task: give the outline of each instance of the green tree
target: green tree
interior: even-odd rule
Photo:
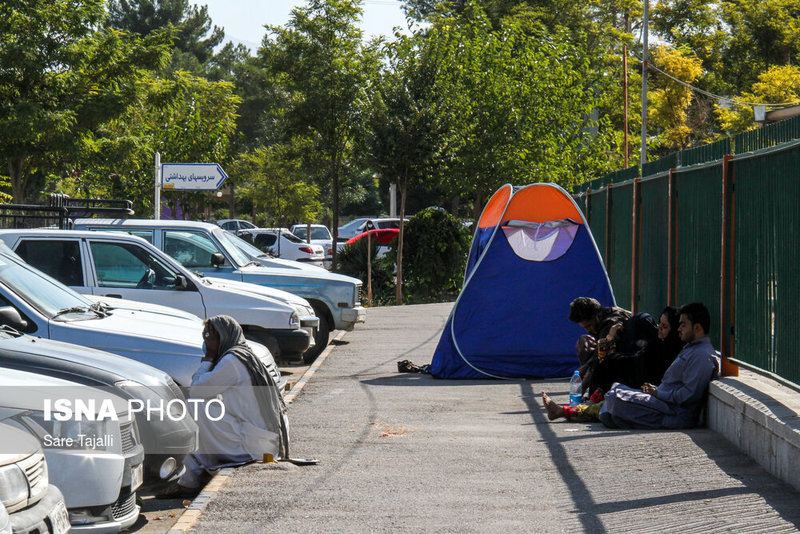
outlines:
[[[217,162],[224,165],[230,161],[230,140],[234,134],[239,100],[233,93],[233,85],[227,82],[211,82],[179,70],[166,78],[144,77],[137,82],[137,98],[124,115],[100,125],[94,133],[81,136],[78,153],[74,159],[75,172],[60,185],[63,190],[74,194],[134,199],[136,213],[152,215],[154,153],[161,152],[163,162]],[[205,193],[183,193],[164,191],[163,200],[174,207],[177,200],[190,214],[199,215],[207,200]]]
[[[650,93],[650,106],[648,110],[652,126],[661,129],[661,141],[668,149],[677,150],[686,148],[693,133],[689,126],[686,109],[690,106],[694,95],[690,88],[669,78],[663,77],[662,84]],[[677,79],[688,83],[692,83],[703,74],[701,62],[694,54],[685,52],[671,47],[662,46],[654,49],[653,58],[663,71]]]
[[[754,120],[753,106],[748,103],[782,104],[800,101],[800,67],[793,65],[772,67],[760,75],[757,82],[753,84],[751,90],[741,93],[737,98],[732,100],[733,105],[726,107],[717,105],[715,110],[722,129],[730,135],[753,129],[759,126]]]
[[[493,31],[487,17],[479,8],[469,8],[461,17],[436,20],[429,31],[428,46],[438,68],[434,81],[440,120],[447,131],[442,149],[443,179],[452,191],[475,197],[475,219],[487,198],[503,183],[555,182],[569,188],[592,175],[608,163],[604,153],[606,143],[592,116],[604,87],[595,87],[587,82],[590,67],[587,59],[563,39],[550,35],[525,17],[507,17],[501,29]]]
[[[298,153],[304,149],[303,143],[298,140],[295,144],[276,144],[266,148],[259,148],[251,153],[241,154],[231,168],[231,173],[237,177],[241,194],[251,199],[260,224],[283,227],[302,221],[314,221],[320,211],[319,191],[316,186],[306,183],[302,165],[302,159]]]
[[[215,57],[214,48],[220,44],[224,37],[224,29],[213,25],[206,6],[190,5],[188,0],[110,0],[108,23],[112,27],[145,36],[155,32],[167,31],[174,36],[173,70],[181,68],[197,73],[203,72],[206,65]]]
[[[362,45],[361,32],[357,25],[362,13],[358,0],[310,0],[307,6],[294,9],[285,28],[271,27],[272,34],[265,37],[261,52],[266,56],[271,69],[276,73],[286,91],[287,108],[283,116],[286,132],[313,140],[314,152],[324,173],[324,180],[329,183],[332,197],[332,230],[336,238],[340,205],[340,180],[347,173],[363,102],[365,85],[372,72],[377,69],[377,48]],[[336,261],[336,253],[334,249],[334,266]]]
[[[0,3],[0,137],[0,151],[8,167],[14,201],[22,202],[38,193],[44,179],[58,164],[58,160],[75,152],[82,137],[90,134],[95,127],[124,113],[128,105],[136,96],[135,82],[146,70],[164,65],[169,41],[162,35],[152,35],[145,38],[134,37],[114,29],[101,27],[105,13],[103,0],[93,0],[77,3],[66,0],[32,0]]]
[[[424,53],[424,38],[418,35],[414,37],[400,37],[388,46],[388,60],[369,92],[369,114],[364,138],[368,147],[370,165],[389,183],[398,183],[400,190],[400,230],[397,247],[396,303],[402,305],[404,228],[408,187],[418,186],[434,175],[435,157],[438,153],[442,134],[437,118],[437,103],[433,93],[436,65],[429,64],[430,57]]]

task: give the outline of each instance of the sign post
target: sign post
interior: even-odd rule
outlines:
[[[161,173],[160,152],[155,152],[155,187],[154,210],[154,217],[157,221],[160,219],[161,205]]]

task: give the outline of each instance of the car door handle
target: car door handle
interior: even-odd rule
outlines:
[[[115,298],[122,299],[122,295],[120,294],[107,294],[103,296]]]

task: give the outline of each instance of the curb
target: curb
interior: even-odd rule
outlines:
[[[182,512],[173,526],[168,530],[166,534],[185,534],[192,529],[208,504],[225,485],[233,473],[233,468],[224,468],[219,471],[193,500],[189,506]],[[318,369],[329,355],[333,347],[332,342],[341,340],[347,331],[340,331],[329,343],[325,349],[297,382],[293,386],[291,390],[284,396],[284,400],[287,405],[292,403]]]

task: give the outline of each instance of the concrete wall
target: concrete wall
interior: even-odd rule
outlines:
[[[800,490],[800,393],[775,381],[752,372],[742,370],[739,377],[728,377],[712,382],[710,387],[706,422],[709,428],[721,434],[772,474]]]

